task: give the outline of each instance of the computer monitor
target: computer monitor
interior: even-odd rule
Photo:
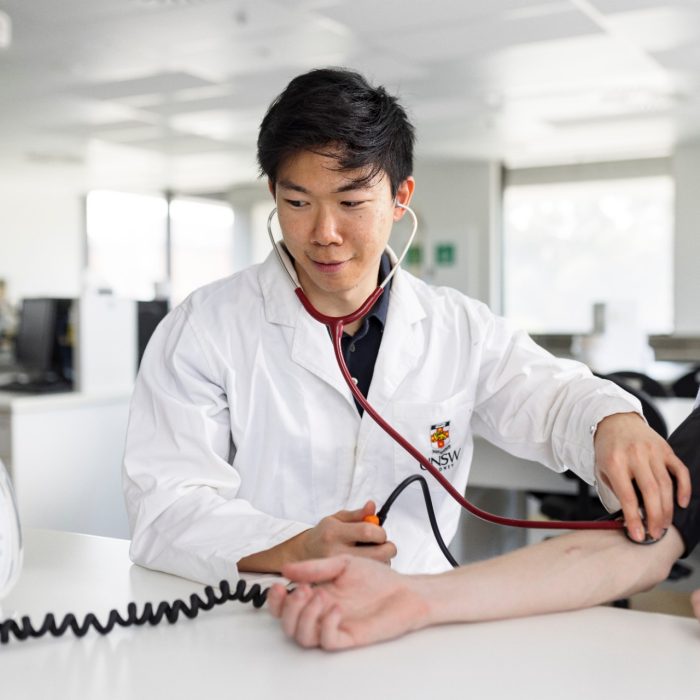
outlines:
[[[137,307],[137,362],[139,367],[149,339],[160,322],[167,314],[169,310],[169,304],[167,300],[158,299],[149,301],[139,301]]]
[[[39,298],[23,299],[20,315],[18,331],[15,343],[15,358],[22,371],[33,379],[70,382],[72,378],[72,346],[69,330],[69,320],[71,304],[71,299]]]

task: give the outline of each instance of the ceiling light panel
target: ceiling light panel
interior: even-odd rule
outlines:
[[[525,44],[537,44],[576,37],[601,34],[601,30],[588,18],[575,9],[554,14],[529,16],[507,21],[491,17],[462,24],[445,24],[435,28],[427,27],[415,32],[396,33],[381,40],[383,48],[396,54],[422,61],[450,60],[456,58],[493,53],[502,49]]]
[[[542,1],[512,0],[470,0],[466,1],[440,0],[413,2],[407,6],[405,0],[354,0],[350,2],[338,3],[331,7],[318,9],[318,13],[335,20],[361,34],[381,36],[382,40],[390,40],[395,33],[412,29],[431,29],[482,20],[489,17],[495,17],[510,11],[542,5]],[[570,8],[569,0],[559,3]]]
[[[112,100],[150,94],[168,94],[195,87],[200,87],[212,84],[192,74],[175,72],[151,75],[130,79],[75,86],[72,91],[76,94],[86,97],[103,100]]]
[[[693,8],[667,7],[654,8],[616,14],[606,19],[606,26],[616,35],[623,36],[640,48],[649,52],[666,51],[696,42],[700,39],[700,1]]]

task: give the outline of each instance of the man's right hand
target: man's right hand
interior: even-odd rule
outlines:
[[[351,554],[387,563],[397,554],[396,546],[387,539],[386,532],[383,527],[363,521],[366,516],[375,514],[375,505],[373,501],[368,501],[363,508],[349,511],[340,511],[323,519],[313,528],[302,533],[289,542],[298,540],[299,554],[295,561],[322,558],[342,554]],[[356,546],[359,544],[372,546]]]
[[[396,546],[387,539],[386,531],[381,526],[363,521],[366,516],[375,514],[376,507],[373,501],[368,501],[363,508],[349,511],[340,511],[324,518],[315,526],[278,545],[267,550],[244,557],[238,563],[238,571],[245,571],[279,573],[285,564],[311,559],[323,558],[341,554],[351,554],[388,564],[397,552]]]

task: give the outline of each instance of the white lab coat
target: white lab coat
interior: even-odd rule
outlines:
[[[419,466],[366,415],[361,418],[336,364],[328,331],[304,311],[274,253],[264,263],[196,291],[159,325],[145,353],[132,401],[124,465],[124,488],[132,535],[131,556],[137,564],[209,583],[237,577],[236,561],[288,539],[340,509],[361,507],[370,497],[380,505],[399,482]],[[593,434],[597,423],[609,413],[640,410],[637,401],[610,383],[598,380],[581,364],[555,358],[479,303],[450,288],[431,287],[400,269],[392,282],[389,310],[368,399],[413,445],[442,465],[443,473],[463,493],[468,479],[475,431],[515,455],[542,462],[558,472],[570,467],[591,484],[594,480]],[[385,527],[399,551],[392,565],[403,572],[434,572],[449,568],[431,533],[419,487],[407,489],[393,506]],[[448,543],[456,532],[460,508],[426,471],[443,537]],[[449,436],[438,448],[430,436],[449,420]]]

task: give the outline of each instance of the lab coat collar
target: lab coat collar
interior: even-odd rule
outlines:
[[[265,318],[271,323],[295,327],[302,306],[294,292],[294,287],[286,272],[282,268],[275,252],[271,251],[266,259],[259,268],[258,278],[263,298]],[[284,247],[281,243],[277,243],[277,247],[294,281],[298,284],[298,279],[292,262]]]
[[[354,410],[353,398],[339,371],[326,327],[306,313],[295,294],[290,280],[273,251],[259,268],[258,278],[264,302],[265,316],[268,322],[296,328],[290,351],[292,360],[325,381],[343,394]],[[370,391],[370,397],[375,393],[382,403],[394,392],[421,352],[421,343],[406,342],[413,333],[412,326],[427,316],[413,287],[411,276],[399,268],[392,280],[387,323],[377,362],[383,369],[378,382],[376,368]],[[283,247],[278,244],[280,252],[296,280],[291,261]],[[392,249],[386,248],[394,265],[397,259]]]

